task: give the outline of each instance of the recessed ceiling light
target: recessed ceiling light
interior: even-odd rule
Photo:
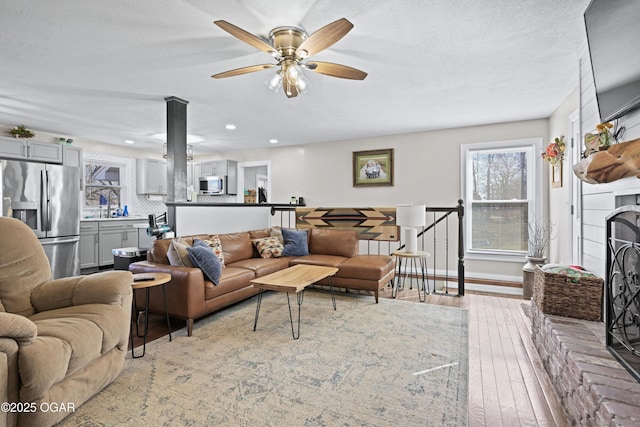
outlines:
[[[268,141],[272,144],[277,144],[278,142],[278,140],[276,139],[271,139]]]
[[[232,124],[229,124],[225,125],[225,127],[227,130],[234,130],[236,129],[236,125]]]
[[[127,144],[133,144],[136,142],[132,140],[125,140],[124,142]]]

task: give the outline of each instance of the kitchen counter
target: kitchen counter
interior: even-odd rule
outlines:
[[[81,218],[80,220],[81,222],[98,221],[126,221],[131,220],[144,221],[148,222],[148,216],[141,216],[138,215],[134,216],[119,217],[103,218],[96,218],[98,217],[90,218]]]
[[[294,208],[298,206],[306,206],[303,204],[296,204],[274,203],[228,203],[206,202],[164,202],[168,206],[184,206],[193,207],[197,206],[212,207],[212,206],[219,207],[263,207],[286,208]]]
[[[177,236],[182,236],[200,234],[218,234],[231,233],[240,231],[264,229],[270,227],[271,211],[275,208],[273,204],[214,203],[198,202],[177,202],[171,203],[167,202],[167,218],[174,218],[174,231]]]

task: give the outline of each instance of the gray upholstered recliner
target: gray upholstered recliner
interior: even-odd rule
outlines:
[[[115,379],[122,370],[127,349],[130,326],[132,291],[132,274],[126,271],[113,271],[84,276],[70,277],[51,280],[51,270],[43,248],[32,230],[21,222],[12,218],[0,217],[0,403],[9,402],[0,413],[0,425],[17,426],[47,426],[55,424]]]

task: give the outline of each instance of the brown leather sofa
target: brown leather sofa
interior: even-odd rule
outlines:
[[[166,286],[169,316],[187,321],[188,335],[192,335],[193,323],[196,319],[257,294],[258,290],[249,283],[252,279],[275,272],[296,264],[311,264],[337,267],[340,271],[331,279],[333,286],[347,289],[372,291],[378,303],[378,290],[394,278],[395,262],[391,256],[381,255],[358,255],[358,236],[355,231],[323,229],[310,229],[308,239],[309,255],[296,257],[261,258],[252,243],[252,239],[269,237],[270,229],[244,232],[218,235],[221,242],[225,265],[222,271],[220,282],[217,286],[207,280],[199,268],[182,267],[170,265],[167,253],[172,239],[162,239],[154,241],[153,247],[147,252],[147,260],[133,263],[129,266],[129,270],[134,273],[163,272],[170,273],[173,279]],[[164,305],[161,289],[152,288],[150,296],[150,312],[164,313]],[[183,236],[184,241],[191,244],[194,238],[205,240],[211,239],[210,235]],[[140,294],[137,302],[145,301]]]

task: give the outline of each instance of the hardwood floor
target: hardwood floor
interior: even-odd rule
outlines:
[[[147,338],[147,343],[166,336],[168,340],[168,329],[166,319],[163,315],[150,314],[149,319],[149,326]],[[138,328],[137,332],[135,324],[133,326],[133,338],[134,348],[143,345],[144,338],[136,335],[143,335],[144,329],[144,312],[138,315]],[[186,321],[172,318],[170,320],[171,331],[173,332],[180,329],[186,327]],[[131,351],[131,345],[129,342],[128,350]],[[137,351],[136,355],[140,353]]]
[[[426,303],[456,307],[469,311],[469,426],[511,427],[516,426],[553,426],[564,427],[568,425],[561,406],[530,338],[531,323],[521,305],[530,303],[518,298],[468,292],[464,297],[457,297],[429,294]],[[148,342],[167,335],[167,325],[163,316],[150,315]],[[419,302],[416,289],[399,291],[396,298]],[[171,318],[172,331],[185,326],[185,322]],[[380,290],[380,298],[391,298],[391,288]],[[134,345],[142,345],[142,338],[135,337],[134,327]],[[139,324],[143,328],[143,315]]]

